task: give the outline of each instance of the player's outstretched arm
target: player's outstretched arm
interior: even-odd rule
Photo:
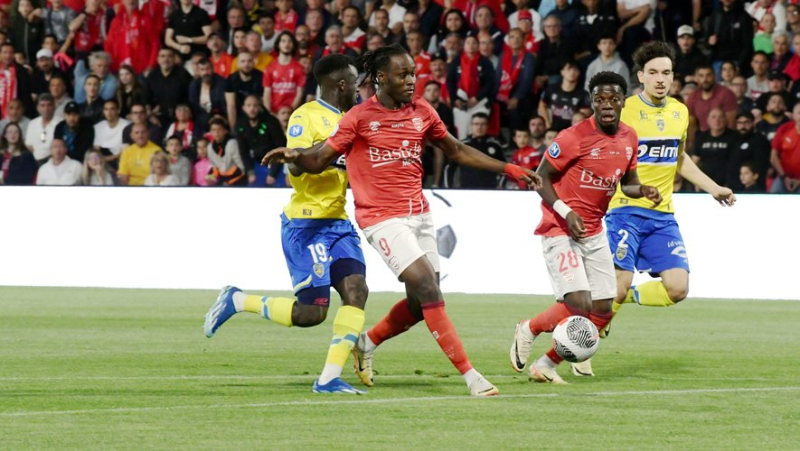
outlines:
[[[684,178],[697,186],[704,191],[710,194],[723,206],[732,206],[736,201],[736,197],[731,189],[720,186],[704,173],[685,152],[681,151],[678,158],[678,172]]]
[[[620,189],[625,195],[631,198],[638,198],[645,197],[654,202],[654,207],[660,204],[662,200],[662,196],[656,187],[641,184],[637,171],[634,169],[624,175],[621,181]]]
[[[582,218],[573,211],[558,196],[552,184],[552,178],[560,173],[549,163],[547,159],[544,159],[537,170],[537,174],[541,179],[541,187],[537,191],[545,203],[549,204],[567,223],[570,235],[575,241],[580,241],[586,237],[586,230]]]
[[[440,141],[434,143],[435,146],[442,150],[447,157],[459,164],[495,173],[508,175],[511,178],[524,181],[531,188],[537,190],[541,187],[541,177],[532,171],[513,164],[506,163],[490,157],[484,154],[478,150],[459,141],[453,135],[448,133],[446,137]]]
[[[293,166],[292,171],[293,175],[298,175],[303,172],[314,174],[318,174],[324,171],[338,155],[324,140],[307,149],[295,149],[284,147],[275,148],[266,154],[262,159],[261,164],[266,166],[275,163],[286,163]]]

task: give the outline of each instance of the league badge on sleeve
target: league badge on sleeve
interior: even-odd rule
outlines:
[[[561,155],[561,150],[559,144],[555,142],[553,142],[550,147],[549,146],[548,152],[551,158],[557,158]]]
[[[290,136],[295,138],[300,136],[303,132],[303,126],[301,125],[294,125],[289,128],[289,134]]]

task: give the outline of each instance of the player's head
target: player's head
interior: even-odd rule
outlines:
[[[337,99],[337,107],[343,111],[349,110],[356,102],[356,83],[358,74],[356,69],[355,62],[352,58],[341,54],[332,54],[322,58],[315,64],[313,69],[315,78],[320,88],[321,97],[326,98],[333,98]]]
[[[640,46],[633,54],[633,60],[638,71],[638,78],[644,87],[644,93],[649,99],[655,103],[662,103],[667,96],[673,80],[674,52],[668,44],[662,41],[651,41]]]
[[[416,84],[415,63],[406,50],[397,44],[393,44],[367,52],[361,57],[364,71],[374,82],[377,87],[378,94],[387,96],[397,103],[408,103],[412,101]]]
[[[615,134],[617,130],[620,118],[620,114],[625,102],[625,94],[627,91],[627,84],[623,77],[615,72],[605,71],[598,73],[592,77],[589,83],[589,92],[597,126],[606,134]]]

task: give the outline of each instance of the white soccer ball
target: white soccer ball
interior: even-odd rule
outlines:
[[[596,327],[588,318],[580,316],[570,316],[559,323],[554,330],[552,335],[554,348],[558,355],[568,362],[582,362],[592,357],[595,353],[599,344],[599,333]]]

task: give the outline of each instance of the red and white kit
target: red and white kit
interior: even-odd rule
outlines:
[[[398,110],[390,110],[379,103],[374,95],[367,101],[351,109],[342,119],[327,142],[336,152],[346,155],[347,170],[355,199],[356,221],[363,230],[368,241],[397,276],[423,255],[427,255],[435,270],[440,270],[434,230],[428,203],[422,192],[423,165],[421,161],[425,139],[436,141],[446,138],[448,131],[435,110],[425,100],[418,98]]]
[[[619,182],[626,173],[636,169],[638,138],[633,129],[620,122],[616,136],[608,136],[597,128],[594,118],[589,118],[561,132],[546,153],[545,158],[561,175],[552,182],[556,193],[584,222],[588,237],[578,243],[569,236],[567,222],[548,205],[542,202],[543,217],[535,232],[542,237],[543,251],[556,298],[562,300],[565,294],[577,291],[591,291],[593,299],[612,299],[616,293],[616,278],[610,249],[603,227],[602,219]]]

